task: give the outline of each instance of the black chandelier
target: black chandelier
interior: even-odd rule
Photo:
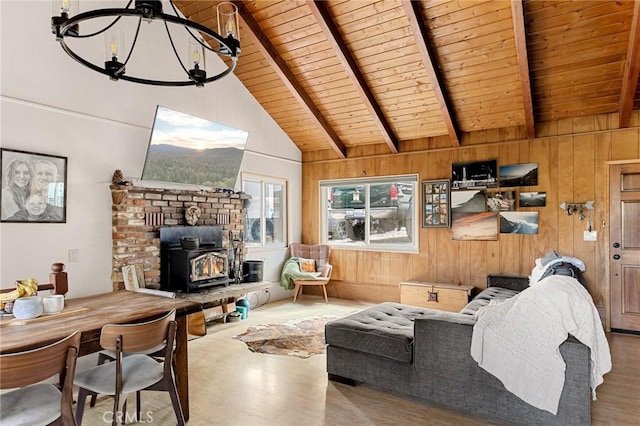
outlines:
[[[76,61],[93,70],[106,75],[112,80],[123,80],[143,84],[159,86],[196,86],[201,87],[205,84],[219,79],[231,73],[235,69],[240,49],[238,30],[239,26],[237,7],[231,2],[221,2],[217,6],[218,33],[200,24],[180,17],[172,0],[168,1],[176,15],[163,14],[162,0],[130,0],[124,8],[110,8],[93,10],[70,16],[71,0],[52,0],[59,4],[60,16],[51,17],[52,32],[65,52]],[[126,66],[134,51],[143,20],[144,22],[163,21],[171,47],[185,75],[185,80],[158,80],[127,75]],[[98,65],[82,57],[67,45],[66,38],[83,39],[94,37],[102,34],[106,35],[105,43],[106,51],[104,64]],[[175,45],[168,23],[183,27],[189,33],[189,59],[181,60]],[[230,59],[225,70],[215,75],[209,76],[204,68],[205,54],[207,50]],[[115,27],[121,18],[137,18],[137,25],[131,46],[124,60],[124,34]],[[111,22],[102,28],[86,34],[80,32],[81,23],[100,18],[114,18]]]

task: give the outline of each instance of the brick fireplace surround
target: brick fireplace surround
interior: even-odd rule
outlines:
[[[237,237],[245,226],[245,213],[242,207],[243,200],[251,197],[245,194],[231,193],[215,190],[185,190],[150,188],[127,185],[111,185],[112,205],[112,271],[111,278],[114,291],[124,289],[124,283],[121,267],[127,265],[142,265],[144,272],[145,286],[151,288],[160,288],[160,246],[159,229],[163,227],[188,225],[185,220],[185,209],[191,206],[199,207],[202,213],[196,225],[223,225],[223,246],[227,249],[230,230]]]

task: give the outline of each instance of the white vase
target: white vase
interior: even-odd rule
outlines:
[[[43,312],[43,304],[42,299],[38,296],[33,296],[29,297],[25,297],[19,298],[14,301],[13,310],[13,314],[15,318],[20,319],[30,319],[39,317]]]

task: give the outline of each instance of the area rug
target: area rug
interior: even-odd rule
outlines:
[[[332,316],[322,316],[318,317],[298,319],[289,321],[285,323],[261,325],[250,327],[243,333],[233,338],[245,342],[251,351],[259,353],[295,356],[302,358],[308,358],[314,355],[325,353],[326,347],[324,336],[324,327],[326,323],[340,317]]]

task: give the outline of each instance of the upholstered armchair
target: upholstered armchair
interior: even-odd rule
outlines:
[[[325,301],[328,305],[328,300],[326,286],[330,280],[332,270],[332,266],[329,262],[331,249],[329,245],[319,244],[313,245],[298,243],[292,243],[290,246],[291,256],[315,261],[315,268],[314,272],[319,272],[320,276],[312,280],[293,280],[295,286],[293,303],[295,303],[300,292],[303,286],[312,285],[317,285],[322,287]]]

